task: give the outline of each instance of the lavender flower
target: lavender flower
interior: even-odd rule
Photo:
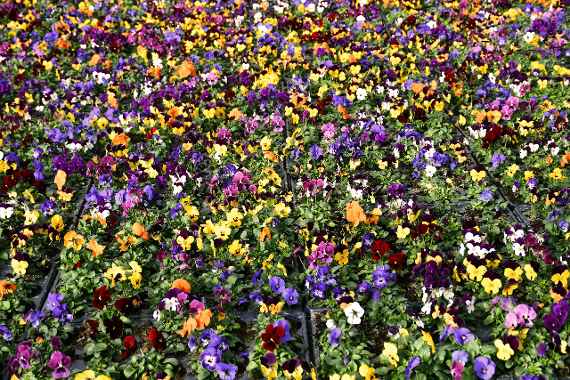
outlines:
[[[480,356],[475,359],[474,364],[474,369],[475,373],[479,379],[484,380],[490,380],[493,376],[495,372],[496,365],[491,359],[487,357]]]

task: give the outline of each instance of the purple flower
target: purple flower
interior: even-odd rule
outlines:
[[[269,284],[273,292],[278,294],[284,291],[285,287],[285,281],[281,278],[277,276],[272,276],[269,280]]]
[[[492,200],[493,198],[493,193],[490,188],[485,188],[480,194],[480,199],[485,202],[488,202]]]
[[[26,317],[26,321],[30,323],[35,329],[39,326],[41,322],[44,317],[44,313],[40,310],[34,310],[30,312],[29,312]]]
[[[342,332],[340,328],[336,327],[330,331],[328,341],[331,346],[331,347],[335,347],[339,345],[340,343]]]
[[[552,311],[544,317],[544,326],[549,332],[551,336],[556,336],[565,324],[568,317],[569,305],[566,299],[552,305]]]
[[[495,372],[495,363],[491,359],[487,357],[480,356],[475,359],[474,364],[474,369],[475,373],[479,379],[486,380],[490,380],[493,376]]]
[[[217,365],[221,359],[221,352],[216,349],[211,347],[207,347],[200,356],[200,360],[202,367],[210,371],[214,371]]]
[[[372,274],[372,285],[377,288],[382,289],[392,283],[396,280],[396,274],[389,269],[391,268],[387,265],[383,265],[376,268]]]
[[[235,379],[237,373],[238,367],[232,364],[221,363],[220,361],[215,367],[216,374],[217,374],[220,380],[231,380]]]
[[[411,376],[413,369],[420,365],[421,361],[420,357],[418,356],[413,356],[409,361],[405,370],[405,372],[406,380],[409,380]]]
[[[548,346],[543,342],[542,342],[538,344],[536,348],[536,352],[539,357],[545,357],[546,353],[548,350]]]
[[[464,364],[468,363],[469,355],[466,351],[461,350],[457,350],[452,353],[452,361],[455,362],[460,362]]]
[[[299,298],[299,294],[297,290],[293,288],[285,288],[282,293],[282,295],[285,301],[288,305],[296,305],[298,302]]]
[[[11,372],[16,372],[19,368],[25,369],[30,368],[30,360],[35,354],[32,349],[32,345],[30,341],[26,341],[19,344],[16,348],[16,354],[9,359],[9,367]]]
[[[284,329],[284,334],[282,338],[280,343],[282,344],[286,343],[292,339],[292,337],[290,331],[290,326],[288,321],[284,319],[274,322],[273,327],[276,328],[280,327]]]
[[[499,167],[506,159],[507,158],[503,155],[499,153],[494,153],[491,159],[493,169],[495,169]]]
[[[72,320],[72,315],[68,312],[67,308],[67,304],[61,303],[64,299],[63,295],[56,293],[49,293],[46,305],[46,309],[52,313],[53,317],[58,318],[62,322],[68,322]]]
[[[469,329],[462,327],[463,328],[459,328],[454,331],[454,336],[455,340],[458,344],[463,345],[472,341],[476,338],[475,337],[471,332]]]
[[[316,161],[320,160],[321,159],[323,155],[323,151],[321,147],[319,145],[313,144],[310,148],[310,154],[312,159]]]
[[[58,379],[66,378],[70,376],[70,372],[69,368],[71,364],[71,358],[60,351],[54,351],[51,356],[48,363],[48,367],[53,369],[52,376],[53,378]]]
[[[13,339],[13,335],[12,333],[6,325],[2,324],[0,324],[0,336],[6,341],[10,341]]]

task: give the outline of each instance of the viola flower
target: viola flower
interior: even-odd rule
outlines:
[[[329,333],[329,336],[328,341],[331,346],[331,347],[335,347],[339,345],[340,343],[341,338],[342,334],[342,330],[340,328],[336,327],[332,329],[331,329]]]
[[[477,377],[482,380],[490,380],[494,376],[496,367],[494,362],[488,357],[478,356],[480,357],[475,358],[474,363],[474,370]]]
[[[344,304],[343,311],[347,318],[347,322],[352,325],[357,325],[361,323],[364,313],[364,309],[360,305],[358,302],[353,302],[349,304]]]
[[[3,339],[3,340],[7,342],[12,341],[13,337],[13,335],[9,328],[4,324],[0,324],[0,335]]]
[[[471,332],[469,329],[463,327],[456,329],[454,332],[454,337],[456,342],[461,345],[467,344],[475,339],[475,337]]]
[[[54,351],[51,355],[49,360],[47,366],[53,370],[51,374],[53,379],[61,379],[69,377],[71,373],[70,370],[71,362],[71,358],[59,351]]]
[[[216,373],[218,376],[220,380],[233,380],[236,378],[238,367],[232,364],[228,364],[220,362],[216,364],[215,369]]]
[[[166,342],[162,334],[155,327],[151,327],[147,332],[147,338],[151,346],[158,351],[163,351],[166,347]]]
[[[104,285],[94,290],[94,292],[92,304],[95,308],[99,309],[103,309],[107,303],[111,298],[111,296],[110,292],[107,287]]]

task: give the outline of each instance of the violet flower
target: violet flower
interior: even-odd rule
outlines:
[[[54,351],[51,356],[47,365],[49,368],[53,369],[52,376],[55,379],[60,379],[69,377],[71,373],[69,368],[71,365],[71,358],[60,351]]]
[[[495,372],[496,365],[491,359],[487,357],[480,356],[475,359],[474,364],[474,370],[477,377],[482,380],[490,380],[493,376]]]

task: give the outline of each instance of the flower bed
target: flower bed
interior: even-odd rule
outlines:
[[[67,3],[39,0],[4,2],[0,7],[0,104],[0,343],[0,360],[8,378],[140,379],[211,378],[370,380],[380,378],[549,379],[569,377],[569,188],[570,136],[568,132],[568,26],[564,0],[466,2],[436,1],[184,1],[124,2],[88,1]]]

